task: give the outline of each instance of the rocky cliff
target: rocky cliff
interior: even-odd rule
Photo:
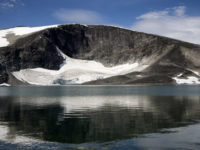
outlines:
[[[193,44],[164,37],[137,32],[116,27],[97,25],[93,25],[85,26],[76,24],[78,25],[62,25],[54,27],[43,28],[30,33],[22,34],[16,34],[15,30],[26,28],[24,27],[19,27],[14,29],[0,30],[0,37],[2,31],[5,34],[0,39],[4,38],[9,44],[0,47],[0,83],[19,84],[36,84],[40,85],[63,84],[179,84],[183,83],[190,84],[200,84],[200,79],[199,73],[200,71],[200,46]]]

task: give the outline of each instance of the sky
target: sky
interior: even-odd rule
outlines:
[[[39,26],[59,24],[68,24],[72,23],[89,24],[101,24],[118,26],[126,28],[137,31],[156,34],[170,37],[198,44],[200,44],[200,0],[0,0],[0,29],[4,28],[8,28],[18,26],[31,26],[29,27]]]

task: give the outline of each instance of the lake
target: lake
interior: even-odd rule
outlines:
[[[0,150],[93,150],[154,150],[200,150],[200,86],[188,86],[184,85],[182,86],[56,86],[42,87],[36,86],[0,87]]]

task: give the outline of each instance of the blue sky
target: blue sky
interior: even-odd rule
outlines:
[[[139,31],[157,34],[171,37],[196,43],[200,40],[194,32],[199,32],[198,27],[200,28],[200,0],[0,0],[0,28],[5,28],[12,27],[20,25],[29,26],[39,26],[57,24],[79,23],[84,24],[99,24],[114,25],[123,27]],[[187,34],[192,34],[192,37],[188,38]],[[183,29],[188,28],[190,29]]]

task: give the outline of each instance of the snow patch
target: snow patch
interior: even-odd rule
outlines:
[[[49,26],[33,27],[18,27],[2,30],[0,30],[0,47],[5,47],[9,45],[10,44],[7,39],[6,36],[8,34],[15,34],[16,36],[20,36],[36,32],[49,28],[53,28],[59,26],[57,25],[51,25],[53,26]]]
[[[173,78],[176,82],[178,84],[200,84],[200,82],[198,78],[193,76],[189,76],[185,79],[179,78],[178,76]]]
[[[136,71],[141,71],[147,67],[149,66],[140,64],[137,62],[124,64],[112,67],[106,67],[102,64],[98,62],[94,61],[75,59],[71,58],[64,54],[61,50],[57,48],[58,54],[61,56],[65,59],[59,70],[50,70],[42,68],[26,69],[15,72],[13,72],[13,74],[18,80],[32,84],[39,85],[46,85],[61,84],[65,85],[66,84],[79,84],[90,81],[101,79],[103,79],[114,76],[127,74],[128,73]]]
[[[2,86],[10,86],[10,84],[5,83],[1,83],[3,84],[0,84],[0,88]]]
[[[195,75],[200,76],[199,72],[191,70],[189,70],[195,74]]]
[[[177,77],[181,77],[183,74],[184,73],[179,73],[181,74],[177,75]]]

